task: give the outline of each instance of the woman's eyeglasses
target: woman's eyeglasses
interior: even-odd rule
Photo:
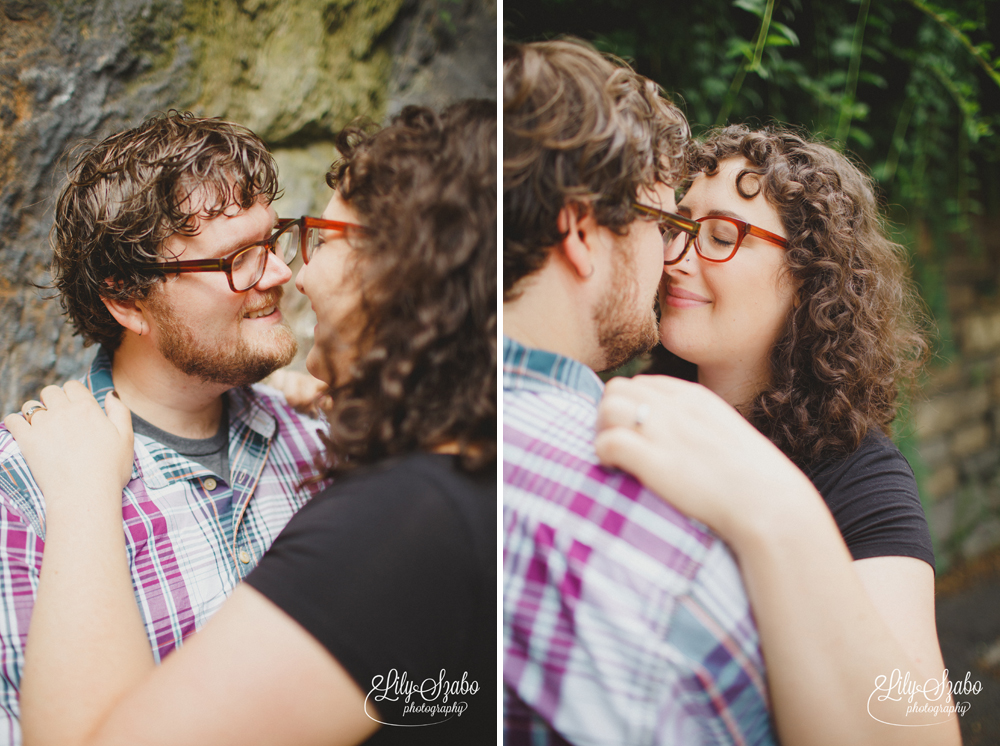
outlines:
[[[727,262],[733,258],[746,236],[751,235],[784,248],[788,246],[787,240],[778,235],[735,218],[719,216],[708,216],[697,219],[702,228],[693,242],[695,249],[699,256],[708,261],[719,263]],[[676,241],[672,244],[665,244],[664,264],[669,266],[678,263],[687,252],[688,246]]]
[[[296,220],[283,221],[279,219],[279,231],[271,237],[275,239],[282,245],[286,245],[290,247],[286,252],[291,251],[291,259],[295,257],[297,250],[301,249],[304,263],[308,263],[323,243],[322,231],[330,231],[340,233],[348,237],[352,234],[363,235],[371,233],[367,227],[357,224],[303,216]]]
[[[368,229],[357,224],[306,217],[295,219],[279,219],[274,233],[267,239],[240,248],[220,259],[169,261],[138,264],[134,268],[143,273],[156,272],[167,274],[195,272],[225,272],[231,289],[235,292],[244,292],[255,286],[263,276],[269,254],[279,254],[286,264],[290,264],[301,247],[303,260],[306,264],[321,244],[321,231],[335,231],[348,235],[352,233],[367,233]]]

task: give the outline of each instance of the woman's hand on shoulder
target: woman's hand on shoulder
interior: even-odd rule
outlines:
[[[615,378],[609,381],[598,412],[598,434],[594,446],[602,463],[625,470],[687,515],[709,525],[725,539],[733,541],[752,519],[765,523],[785,507],[793,497],[807,491],[820,500],[809,480],[778,448],[744,419],[731,405],[701,385],[666,376],[638,376],[634,378]]]
[[[322,410],[330,406],[329,396],[325,394],[329,387],[326,383],[309,375],[290,370],[280,369],[271,374],[264,382],[283,393],[289,405],[297,411],[308,416],[318,417]]]
[[[78,381],[70,381],[63,386],[48,386],[41,391],[40,402],[27,402],[21,412],[27,412],[34,408],[27,419],[20,413],[8,415],[3,422],[14,437],[49,506],[77,492],[85,485],[96,487],[100,491],[118,495],[131,478],[133,458],[133,435],[130,412],[113,391],[105,400],[106,414],[88,389]]]

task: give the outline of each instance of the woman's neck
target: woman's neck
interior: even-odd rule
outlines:
[[[735,407],[748,403],[766,384],[763,376],[758,373],[740,365],[725,366],[703,366],[698,366],[698,382],[722,398],[731,405]]]

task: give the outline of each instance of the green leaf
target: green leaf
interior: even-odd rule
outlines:
[[[771,26],[773,30],[777,31],[783,36],[794,46],[799,46],[800,42],[796,33],[788,26],[782,23],[772,20]]]
[[[742,56],[752,61],[755,49],[751,43],[744,40],[735,38],[730,40],[730,45],[724,57],[729,58]]]
[[[766,4],[765,0],[734,0],[733,6],[749,12],[759,17],[764,15]]]

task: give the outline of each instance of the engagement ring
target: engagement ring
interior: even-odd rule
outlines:
[[[31,419],[33,415],[36,411],[48,409],[43,405],[39,404],[31,407],[27,410],[22,413],[22,415],[29,424],[31,423]]]

